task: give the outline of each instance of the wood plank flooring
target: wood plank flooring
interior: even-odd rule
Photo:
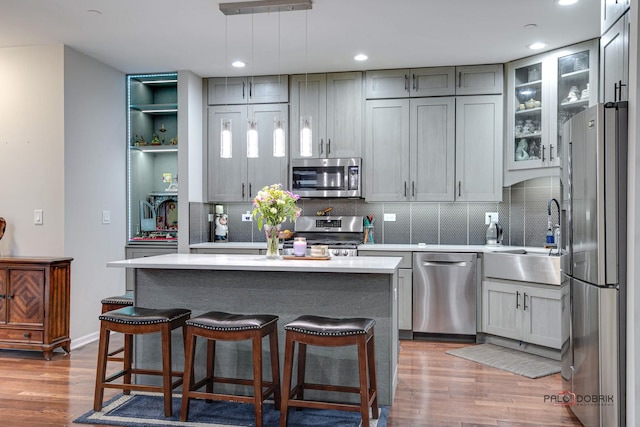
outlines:
[[[402,341],[399,363],[399,384],[395,400],[390,411],[389,427],[417,427],[554,426],[581,426],[567,408],[545,403],[542,397],[562,391],[559,374],[533,380],[444,354],[447,350],[468,345],[464,344],[417,341]],[[15,427],[79,426],[71,421],[92,408],[97,350],[97,342],[66,354],[55,352],[53,360],[46,362],[38,352],[0,350],[0,425]],[[105,390],[105,400],[116,394],[118,390]]]

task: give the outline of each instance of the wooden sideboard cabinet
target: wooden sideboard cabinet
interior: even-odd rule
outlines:
[[[54,348],[61,347],[66,353],[70,351],[69,325],[70,321],[70,265],[73,258],[46,258],[10,257],[12,258],[0,258],[0,349],[42,350],[45,360],[51,360]]]

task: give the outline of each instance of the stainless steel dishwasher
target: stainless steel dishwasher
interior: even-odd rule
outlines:
[[[464,253],[437,253],[415,252],[414,256],[413,269],[413,333],[420,333],[460,335],[476,335],[476,265],[477,255]]]

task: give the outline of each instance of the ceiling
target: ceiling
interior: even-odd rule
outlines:
[[[202,77],[245,75],[285,74],[507,62],[536,53],[525,47],[538,39],[549,43],[548,50],[598,37],[600,33],[600,0],[583,0],[572,6],[560,7],[552,0],[313,0],[313,9],[305,11],[226,16],[219,10],[219,0],[0,0],[0,48],[36,45],[64,44],[126,73],[136,73],[190,70]],[[236,69],[227,65],[238,58],[248,63],[244,69]],[[357,62],[352,59],[358,53],[368,54],[369,61]],[[524,28],[529,24],[536,24],[536,28]]]

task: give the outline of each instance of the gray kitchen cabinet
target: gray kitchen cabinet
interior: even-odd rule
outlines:
[[[507,338],[539,345],[559,350],[562,343],[561,301],[562,297],[562,291],[560,287],[556,287],[535,284],[525,285],[520,282],[515,282],[484,280],[482,284],[482,306],[483,332]]]
[[[502,95],[497,95],[482,96],[376,100],[367,101],[365,127],[366,184],[365,197],[367,201],[501,201],[502,192]]]
[[[604,33],[600,39],[600,102],[611,102],[624,101],[628,100],[629,88],[629,24],[628,13],[625,13]]]
[[[630,7],[630,0],[601,0],[601,34],[605,34],[616,22],[616,21],[628,11]]]
[[[402,257],[398,270],[398,330],[412,331],[413,310],[412,293],[413,293],[412,252],[402,252],[388,251],[368,250],[358,249],[358,256],[372,256],[395,257]]]
[[[221,243],[219,247],[213,248],[196,248],[190,249],[190,253],[199,254],[238,254],[257,255],[261,254],[261,249],[237,248],[226,248],[224,243]]]
[[[455,67],[430,67],[428,68],[406,69],[382,70],[366,71],[366,99],[378,99],[412,97],[440,96],[455,95]]]
[[[490,65],[456,66],[456,82],[455,95],[462,95],[502,94],[504,90],[504,68],[503,64],[488,64]]]
[[[361,157],[362,149],[362,124],[364,104],[362,94],[362,72],[344,72],[340,73],[297,75],[291,76],[291,119],[290,123],[291,135],[291,158],[300,158],[300,118],[304,116],[311,116],[312,122],[312,138],[313,142],[312,157],[332,158]]]
[[[505,157],[504,185],[509,186],[524,180],[546,176],[558,176],[563,149],[562,132],[563,123],[578,112],[596,103],[598,99],[598,43],[596,39],[564,48],[508,63],[507,115]]]
[[[143,244],[131,244],[126,246],[125,247],[125,259],[131,259],[168,254],[177,253],[177,245]],[[135,269],[126,269],[126,291],[133,291],[135,288]]]
[[[464,201],[502,201],[502,175],[503,165],[502,161],[503,139],[503,95],[482,95],[480,96],[470,96],[456,97],[456,181],[455,200]]]
[[[288,117],[288,104],[259,104],[251,105],[213,106],[208,108],[207,194],[209,202],[237,202],[250,201],[262,187],[275,183],[287,183],[287,157],[274,157],[272,147],[273,119],[277,116]],[[247,158],[246,147],[246,127],[248,118],[253,118],[257,121],[259,144],[259,158]],[[232,158],[220,158],[221,128],[221,122],[223,118],[232,120]]]
[[[247,104],[266,103],[288,103],[288,75],[274,75],[272,76],[236,77],[219,77],[207,79],[207,105]]]

